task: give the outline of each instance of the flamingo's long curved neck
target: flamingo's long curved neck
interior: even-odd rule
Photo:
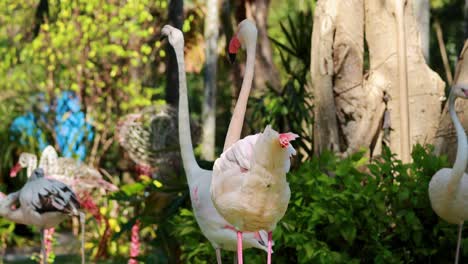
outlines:
[[[195,170],[199,170],[200,168],[195,158],[192,142],[191,135],[189,114],[189,110],[186,79],[184,60],[184,56],[183,45],[180,47],[176,47],[180,45],[174,45],[173,47],[176,55],[178,66],[179,92],[179,99],[178,122],[179,139],[180,143],[182,160],[189,184],[192,182],[193,178],[192,179]]]
[[[224,145],[223,152],[233,144],[240,139],[249,96],[251,88],[254,72],[255,59],[256,47],[256,36],[246,47],[247,58],[246,61],[246,68],[245,73],[240,92],[239,97],[235,106],[230,124],[229,125]]]
[[[37,157],[35,155],[31,154],[31,158],[29,159],[28,160],[27,169],[26,167],[27,172],[27,176],[28,178],[31,177],[33,170],[37,168]]]
[[[58,155],[54,148],[51,146],[47,146],[43,151],[40,158],[39,167],[44,169],[45,173],[48,174],[53,174],[57,171],[58,167]]]
[[[448,186],[449,190],[453,190],[455,194],[457,188],[458,188],[460,181],[465,171],[467,165],[468,159],[468,144],[466,134],[463,127],[456,114],[455,107],[455,101],[456,97],[452,91],[449,97],[449,113],[455,127],[457,138],[457,154],[455,162],[453,168],[451,172],[451,177]]]

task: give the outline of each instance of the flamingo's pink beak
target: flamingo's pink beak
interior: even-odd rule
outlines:
[[[282,148],[285,148],[289,146],[289,142],[294,140],[299,137],[298,135],[290,132],[286,133],[283,133],[279,135],[279,142]]]
[[[17,163],[10,171],[10,177],[16,177],[16,175],[17,175],[20,170],[21,172],[22,166],[19,164],[21,163]]]
[[[231,40],[229,44],[229,51],[228,49],[229,59],[232,64],[235,61],[236,55],[238,51],[241,46],[240,40],[238,39],[237,35],[234,35]]]

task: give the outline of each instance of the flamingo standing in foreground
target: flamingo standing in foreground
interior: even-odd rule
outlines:
[[[44,178],[44,172],[40,167],[33,171],[31,176],[21,190],[10,194],[5,198],[0,201],[0,216],[17,223],[36,226],[41,229],[41,240],[43,261],[47,264],[47,259],[45,247],[45,240],[44,230],[56,226],[68,216],[79,216],[82,226],[82,249],[81,251],[82,263],[85,263],[84,250],[84,214],[79,211],[80,206],[75,194],[70,187],[59,181],[51,179]],[[12,206],[19,201],[20,207],[12,210]]]
[[[193,209],[196,220],[202,232],[216,250],[217,263],[221,264],[221,249],[232,251],[236,251],[236,232],[232,226],[220,215],[214,206],[210,194],[210,188],[212,175],[212,171],[200,168],[195,158],[193,150],[190,128],[188,99],[184,60],[184,39],[181,31],[171,26],[165,25],[160,33],[167,37],[169,42],[174,49],[178,63],[179,89],[179,106],[178,119],[179,137],[183,166],[186,174],[190,192],[190,196]],[[248,248],[255,247],[266,251],[266,239],[267,233],[262,230],[257,232],[247,233],[245,236],[244,248]],[[244,78],[244,82],[249,81]]]
[[[449,113],[455,128],[458,142],[456,159],[453,168],[445,168],[438,170],[429,183],[429,196],[431,203],[433,209],[439,217],[450,223],[459,225],[457,246],[455,260],[457,264],[459,260],[459,254],[463,225],[464,221],[468,219],[468,174],[465,172],[468,161],[468,148],[467,137],[463,127],[456,114],[455,107],[455,102],[456,98],[468,99],[468,84],[460,84],[452,86],[448,101],[449,105]]]
[[[215,206],[223,217],[234,226],[237,232],[238,248],[238,263],[242,263],[242,231],[250,232],[262,229],[268,230],[268,255],[267,262],[271,264],[272,240],[272,233],[277,223],[285,214],[290,197],[289,185],[286,180],[286,174],[289,170],[290,164],[290,157],[296,153],[294,149],[289,143],[298,136],[292,133],[279,134],[269,126],[265,127],[265,132],[250,136],[238,141],[242,128],[242,121],[245,115],[249,90],[245,91],[243,84],[227,134],[223,154],[215,161],[211,189],[211,196]],[[241,46],[247,50],[247,61],[246,78],[253,79],[254,56],[248,56],[255,53],[255,42],[257,35],[257,30],[254,24],[248,20],[244,20],[239,25],[236,33],[230,41],[229,50],[230,59],[233,59]]]
[[[290,157],[297,153],[290,143],[297,135],[290,133],[279,134],[268,125],[262,133],[248,136],[238,141],[221,154],[214,164],[211,188],[211,196],[214,204],[219,213],[237,230],[238,244],[238,263],[242,264],[242,232],[254,232],[262,229],[268,231],[268,254],[267,263],[271,264],[272,233],[277,223],[285,214],[290,198],[290,190],[286,175],[290,168]]]

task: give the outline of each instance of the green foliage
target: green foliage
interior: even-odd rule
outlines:
[[[328,152],[304,164],[288,177],[292,191],[290,206],[286,216],[277,229],[274,237],[279,245],[296,250],[298,263],[440,263],[452,259],[456,240],[455,234],[456,226],[451,226],[439,219],[431,209],[427,191],[430,179],[437,170],[447,165],[445,158],[433,156],[431,147],[414,146],[413,156],[414,163],[404,166],[386,147],[381,158],[366,165],[366,159],[361,152],[341,160]]]
[[[6,106],[22,113],[33,109],[27,107],[35,104],[31,95],[39,92],[46,96],[46,103],[51,104],[62,90],[71,90],[77,93],[83,105],[88,120],[92,120],[98,141],[94,142],[97,151],[91,159],[99,159],[107,150],[120,114],[133,111],[152,104],[152,97],[161,96],[163,84],[157,84],[150,67],[156,66],[162,61],[159,55],[160,43],[153,37],[157,29],[154,23],[157,18],[164,17],[167,1],[127,1],[116,3],[104,2],[96,0],[90,1],[49,0],[49,11],[44,22],[34,19],[35,10],[31,8],[32,4],[21,4],[15,0],[9,0],[0,4],[0,10],[7,10],[9,17],[15,17],[14,21],[8,21],[0,27],[0,57],[4,58],[0,66],[0,91],[9,91],[0,98],[16,96],[15,100],[5,101]],[[55,142],[55,135],[51,129],[55,121],[52,109],[46,124],[37,124],[48,133],[49,140]],[[13,116],[7,109],[0,109],[2,115]],[[37,25],[40,30],[36,36],[32,32]]]

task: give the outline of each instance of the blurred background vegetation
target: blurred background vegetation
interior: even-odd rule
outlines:
[[[138,259],[141,263],[214,263],[215,257],[210,244],[202,235],[193,216],[183,171],[177,161],[171,164],[171,172],[158,170],[158,163],[149,176],[143,176],[136,163],[119,143],[118,133],[123,117],[153,107],[177,107],[177,87],[169,73],[175,69],[169,58],[171,51],[160,38],[160,29],[167,23],[179,25],[184,33],[191,116],[196,139],[202,126],[205,62],[204,26],[207,9],[205,1],[155,0],[2,0],[0,6],[0,191],[7,193],[17,190],[26,181],[26,175],[11,180],[7,175],[21,152],[40,153],[46,144],[54,145],[62,155],[77,158],[100,169],[108,180],[119,186],[120,191],[97,201],[104,221],[98,221],[89,215],[87,220],[86,249],[89,259],[104,263],[127,263],[130,252],[131,230],[138,220],[141,249]],[[274,234],[274,260],[279,263],[449,263],[455,248],[456,227],[439,220],[428,205],[427,186],[430,178],[439,168],[449,165],[444,157],[432,156],[430,146],[414,147],[412,164],[403,165],[387,150],[381,158],[369,161],[360,152],[343,160],[330,153],[313,156],[313,139],[303,135],[296,145],[300,153],[288,178],[293,192],[288,212]],[[310,45],[315,0],[253,0],[233,1],[225,0],[218,3],[220,12],[217,71],[215,154],[220,155],[234,100],[240,86],[242,63],[231,65],[226,60],[226,46],[236,24],[246,16],[245,6],[252,5],[267,14],[264,23],[270,48],[262,47],[271,57],[263,62],[274,74],[256,77],[255,87],[250,102],[244,134],[259,130],[269,122],[279,131],[291,130],[301,135],[311,134],[314,117],[307,114],[313,107],[306,89],[309,81]],[[436,35],[438,24],[442,30],[451,73],[465,38],[466,19],[462,0],[431,0],[430,67],[447,81],[447,76]],[[38,249],[38,230],[0,220],[0,243],[5,256],[16,256],[15,261],[30,253],[26,248]],[[265,263],[266,253],[250,249],[245,258],[251,263]],[[55,263],[73,263],[65,254],[56,256]],[[462,254],[468,258],[468,239],[463,239]],[[68,233],[71,223],[64,223],[58,231]],[[201,160],[205,167],[210,168],[212,160]],[[233,255],[225,252],[222,257],[229,262]],[[201,154],[202,147],[199,143],[196,154]],[[13,258],[4,258],[9,264]]]

